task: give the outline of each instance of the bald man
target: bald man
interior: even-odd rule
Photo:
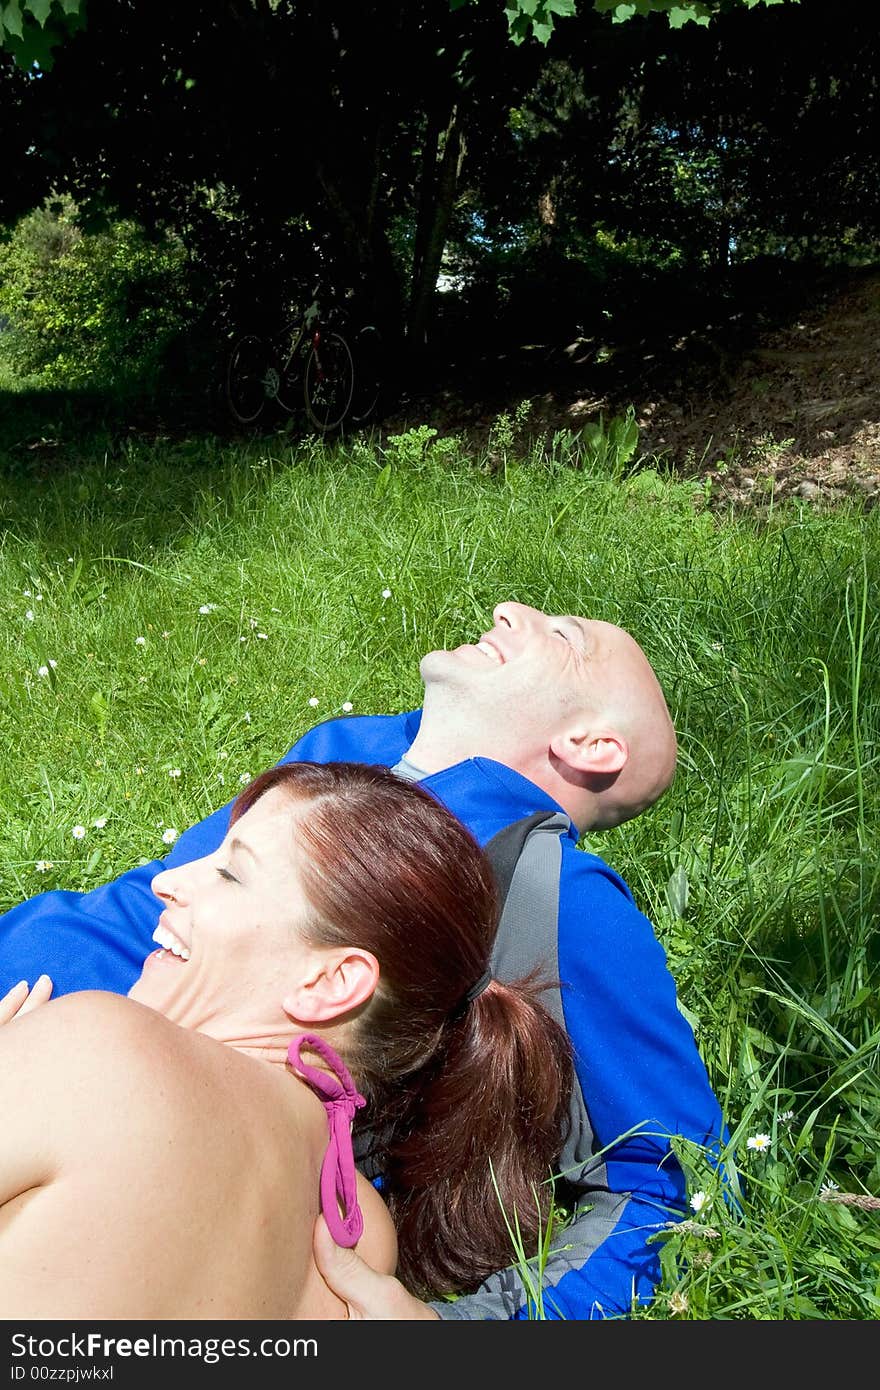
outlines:
[[[426,654],[419,665],[425,692],[420,711],[329,720],[309,731],[280,761],[353,761],[385,765],[421,783],[455,813],[489,851],[505,892],[492,969],[502,981],[536,968],[549,982],[544,1001],[567,1030],[574,1048],[577,1075],[568,1140],[559,1161],[559,1196],[571,1218],[557,1233],[542,1268],[542,1317],[573,1320],[628,1316],[636,1303],[650,1301],[659,1278],[658,1231],[687,1212],[686,1178],[673,1150],[674,1136],[684,1136],[714,1162],[727,1131],[656,935],[621,878],[601,859],[578,846],[586,832],[614,827],[650,808],[673,781],[677,744],[666,701],[645,653],[628,633],[611,624],[569,615],[553,616],[515,602],[501,602],[493,611],[493,625],[474,642]],[[51,891],[0,916],[0,990],[46,972],[58,994],[85,987],[127,992],[152,946],[158,906],[149,884],[162,865],[155,860],[86,895]],[[354,1253],[336,1251],[320,1224],[314,1242],[319,1266],[354,1318],[522,1319],[535,1315],[533,1296],[517,1267],[500,1271],[473,1293],[450,1302],[419,1303],[394,1278],[372,1277]],[[168,868],[214,851],[227,829],[228,806],[184,833],[164,863]]]

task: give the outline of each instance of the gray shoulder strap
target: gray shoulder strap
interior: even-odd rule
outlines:
[[[558,980],[558,910],[561,851],[560,837],[570,826],[569,818],[560,812],[537,812],[508,826],[487,842],[485,849],[495,872],[502,906],[499,926],[491,961],[493,972],[500,980],[514,981],[539,967],[544,977],[553,981]],[[564,1024],[557,990],[548,991],[547,1003],[560,1023]]]
[[[512,982],[536,970],[550,985],[542,996],[542,1003],[567,1032],[563,1009],[558,951],[558,923],[562,849],[561,836],[568,831],[571,822],[565,814],[549,812],[525,817],[498,834],[484,846],[497,875],[503,904],[491,962],[492,970],[499,980]],[[576,1078],[570,1106],[570,1131],[560,1160],[560,1171],[572,1182],[583,1181],[588,1173],[593,1183],[604,1182],[604,1165],[600,1158],[593,1158],[594,1136],[585,1100]]]

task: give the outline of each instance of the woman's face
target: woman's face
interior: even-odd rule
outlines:
[[[283,791],[273,787],[233,824],[216,853],[158,874],[151,887],[165,905],[153,938],[160,947],[146,959],[141,975],[128,996],[159,1011],[177,1023],[227,1042],[268,1041],[274,1027],[290,1036],[290,1022],[280,1003],[293,984],[320,960],[318,952],[307,945],[299,931],[309,910],[299,874],[294,826],[304,808]]]

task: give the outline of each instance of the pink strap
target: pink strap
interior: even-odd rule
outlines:
[[[288,1060],[318,1095],[326,1109],[330,1136],[320,1175],[320,1193],[322,1210],[329,1229],[336,1243],[345,1247],[355,1246],[363,1231],[363,1216],[357,1200],[356,1174],[351,1136],[351,1127],[355,1111],[366,1104],[365,1098],[358,1093],[348,1070],[334,1049],[321,1036],[305,1033],[294,1038],[288,1049]],[[321,1055],[336,1075],[330,1075],[302,1061],[299,1050],[306,1045]],[[342,1206],[343,1216],[339,1215],[339,1202]]]

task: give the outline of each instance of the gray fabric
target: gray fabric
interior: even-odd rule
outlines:
[[[420,781],[427,775],[424,770],[417,767],[404,755],[395,766],[390,770],[404,780],[415,781]]]
[[[552,1289],[569,1272],[583,1267],[589,1257],[613,1232],[625,1209],[630,1196],[605,1191],[592,1194],[580,1217],[565,1227],[553,1243],[553,1250],[543,1270],[538,1269],[536,1260],[529,1261],[530,1287],[526,1286],[520,1267],[510,1267],[489,1277],[474,1294],[462,1296],[452,1301],[436,1301],[429,1304],[443,1320],[510,1320],[523,1310],[526,1318],[538,1316],[534,1291],[540,1285],[541,1306],[545,1315],[562,1316],[554,1302]],[[600,1320],[606,1317],[601,1305],[595,1302],[588,1316]]]
[[[537,968],[550,985],[541,998],[561,1027],[566,1028],[559,978],[558,947],[558,903],[562,848],[560,836],[568,831],[570,821],[563,813],[550,817],[532,829],[520,855],[507,895],[491,960],[493,971],[500,980],[515,981]],[[569,1134],[560,1159],[560,1170],[570,1182],[579,1183],[589,1171],[591,1182],[603,1187],[606,1180],[604,1163],[592,1159],[594,1136],[579,1082],[575,1079],[571,1103]]]

